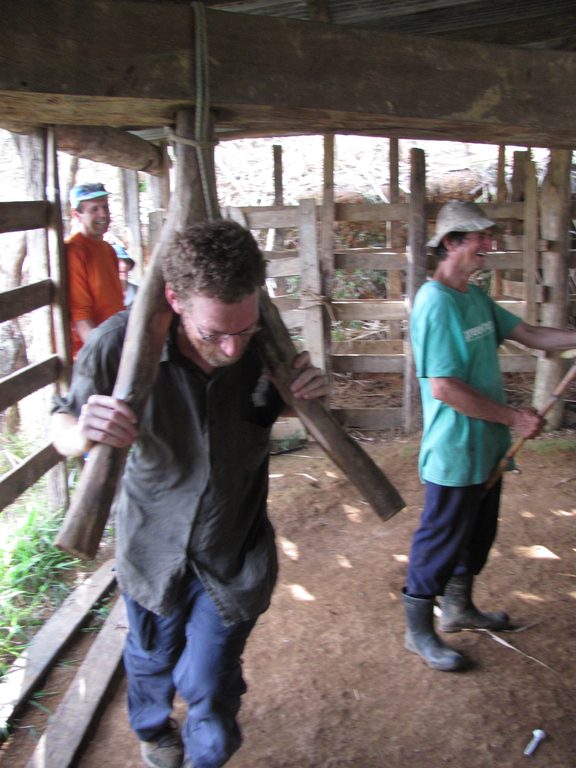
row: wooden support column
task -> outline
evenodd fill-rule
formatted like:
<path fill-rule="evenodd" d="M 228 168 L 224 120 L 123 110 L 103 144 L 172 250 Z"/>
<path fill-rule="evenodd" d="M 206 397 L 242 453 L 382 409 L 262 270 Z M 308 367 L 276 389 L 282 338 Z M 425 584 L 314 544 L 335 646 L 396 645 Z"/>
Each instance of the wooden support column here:
<path fill-rule="evenodd" d="M 523 243 L 524 249 L 524 273 L 523 277 L 524 289 L 524 298 L 526 305 L 525 320 L 531 324 L 536 324 L 538 320 L 537 287 L 539 282 L 539 265 L 538 242 L 539 238 L 538 199 L 536 168 L 534 161 L 528 158 L 525 163 L 524 233 Z"/>
<path fill-rule="evenodd" d="M 284 201 L 283 188 L 283 150 L 282 145 L 274 145 L 273 146 L 274 201 L 274 206 L 282 206 Z M 274 248 L 279 250 L 283 248 L 285 239 L 283 230 L 274 229 Z"/>
<path fill-rule="evenodd" d="M 408 260 L 406 296 L 409 320 L 414 297 L 418 289 L 425 281 L 427 269 L 426 232 L 426 165 L 424 150 L 413 148 L 411 152 L 411 177 L 409 230 L 407 256 Z M 409 331 L 405 334 L 404 351 L 405 356 L 404 377 L 404 428 L 406 433 L 414 432 L 421 427 L 421 406 L 419 390 L 414 366 Z"/>
<path fill-rule="evenodd" d="M 390 203 L 399 203 L 399 140 L 392 137 L 389 141 L 389 172 L 390 176 L 389 189 Z M 403 275 L 400 270 L 390 270 L 388 274 L 388 284 L 387 299 L 401 299 L 404 292 Z M 401 222 L 393 221 L 389 223 L 390 235 L 390 246 L 393 251 L 403 248 L 404 244 Z M 390 339 L 402 339 L 402 326 L 400 322 L 390 320 Z"/>
<path fill-rule="evenodd" d="M 496 199 L 499 204 L 504 204 L 508 198 L 505 174 L 506 160 L 506 149 L 505 145 L 499 145 L 498 150 L 497 173 L 497 190 Z M 501 270 L 494 270 L 493 277 L 492 296 L 496 298 L 502 296 L 502 274 Z M 504 239 L 499 232 L 497 239 L 497 245 L 498 249 L 503 249 L 504 245 Z"/>
<path fill-rule="evenodd" d="M 329 304 L 331 300 L 334 277 L 334 222 L 335 218 L 334 197 L 335 140 L 335 136 L 327 133 L 324 137 L 323 190 L 323 197 L 321 209 L 320 236 L 320 271 L 321 293 Z M 332 325 L 330 312 L 322 311 L 323 325 L 323 340 L 324 370 L 327 375 L 331 376 L 331 366 L 330 362 Z"/>
<path fill-rule="evenodd" d="M 567 328 L 568 308 L 568 279 L 571 213 L 571 201 L 570 178 L 572 155 L 571 150 L 551 150 L 547 174 L 543 184 L 540 203 L 541 211 L 541 233 L 543 238 L 548 241 L 548 248 L 542 255 L 542 271 L 545 290 L 545 301 L 541 309 L 541 321 L 543 325 L 563 328 Z M 534 407 L 538 409 L 543 407 L 548 398 L 560 381 L 567 368 L 567 361 L 555 356 L 538 358 L 533 403 Z M 562 425 L 563 409 L 563 402 L 561 399 L 547 414 L 547 430 L 557 429 Z"/>
<path fill-rule="evenodd" d="M 118 372 L 113 392 L 114 396 L 128 403 L 139 416 L 154 383 L 162 349 L 173 313 L 165 298 L 165 286 L 162 271 L 162 261 L 176 231 L 207 218 L 196 149 L 188 144 L 176 142 L 176 181 L 165 226 L 148 269 L 136 295 L 131 311 Z M 82 558 L 91 558 L 95 555 L 108 515 L 127 452 L 104 444 L 96 444 L 90 452 L 90 457 L 81 474 L 80 481 L 68 510 L 62 527 L 55 541 L 55 545 Z M 180 110 L 176 117 L 176 135 L 185 139 L 195 139 L 194 110 Z"/>
<path fill-rule="evenodd" d="M 120 170 L 124 212 L 126 225 L 129 233 L 129 241 L 126 245 L 129 254 L 136 264 L 135 273 L 138 278 L 142 276 L 143 260 L 143 244 L 141 227 L 140 222 L 140 198 L 138 172 L 133 170 L 122 169 Z"/>
<path fill-rule="evenodd" d="M 326 366 L 323 327 L 322 287 L 319 262 L 318 243 L 318 230 L 316 212 L 316 203 L 314 199 L 300 200 L 299 213 L 299 231 L 301 274 L 301 304 L 305 310 L 304 331 L 305 347 L 310 353 L 313 364 L 323 370 Z"/>
<path fill-rule="evenodd" d="M 68 315 L 68 300 L 67 267 L 64 240 L 58 169 L 57 148 L 53 129 L 48 129 L 46 135 L 46 149 L 47 179 L 45 198 L 50 204 L 50 208 L 47 232 L 48 270 L 54 289 L 52 308 L 52 331 L 56 353 L 59 359 L 60 371 L 59 380 L 67 385 L 70 381 L 72 362 L 71 330 Z"/>

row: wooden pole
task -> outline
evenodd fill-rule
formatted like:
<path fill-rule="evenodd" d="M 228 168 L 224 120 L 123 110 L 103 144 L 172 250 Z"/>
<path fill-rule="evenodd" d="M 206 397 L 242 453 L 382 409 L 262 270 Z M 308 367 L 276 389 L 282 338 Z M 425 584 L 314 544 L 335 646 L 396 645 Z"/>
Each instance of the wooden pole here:
<path fill-rule="evenodd" d="M 548 242 L 548 248 L 542 255 L 542 275 L 546 299 L 541 308 L 541 324 L 566 329 L 568 314 L 568 272 L 570 247 L 569 238 L 571 215 L 570 177 L 572 153 L 568 150 L 551 150 L 549 164 L 541 195 L 541 234 L 543 239 Z M 566 361 L 559 357 L 548 357 L 538 357 L 537 364 L 533 404 L 538 409 L 542 408 L 549 392 L 554 390 L 566 370 Z M 563 414 L 563 401 L 560 400 L 550 411 L 547 418 L 547 430 L 559 429 L 562 424 Z"/>
<path fill-rule="evenodd" d="M 426 279 L 427 267 L 426 242 L 426 164 L 424 150 L 413 148 L 411 152 L 411 180 L 408 261 L 406 298 L 408 303 L 408 318 L 409 318 L 414 298 L 418 289 Z M 406 333 L 404 347 L 405 358 L 404 379 L 404 426 L 407 433 L 417 430 L 421 424 L 421 407 L 419 391 L 414 366 L 409 333 Z"/>
<path fill-rule="evenodd" d="M 263 290 L 260 299 L 260 312 L 263 329 L 256 337 L 260 353 L 270 372 L 271 378 L 285 402 L 295 410 L 305 427 L 331 458 L 345 473 L 381 518 L 387 520 L 403 508 L 406 504 L 396 489 L 380 469 L 363 450 L 343 429 L 330 412 L 319 400 L 307 401 L 294 398 L 290 390 L 290 385 L 297 373 L 292 364 L 297 352 L 275 306 Z"/>
<path fill-rule="evenodd" d="M 138 291 L 131 311 L 113 396 L 127 402 L 139 416 L 155 380 L 159 361 L 173 311 L 165 300 L 162 262 L 174 233 L 194 222 L 204 220 L 206 215 L 195 149 L 187 144 L 176 144 L 177 166 L 175 191 L 171 199 L 166 223 L 152 257 L 151 264 Z M 107 520 L 110 508 L 123 467 L 127 451 L 113 448 L 103 444 L 96 444 L 90 452 L 89 458 L 81 474 L 79 484 L 55 542 L 58 547 L 81 558 L 90 559 L 95 555 Z M 176 135 L 185 138 L 194 138 L 194 116 L 191 110 L 183 110 L 177 114 Z"/>

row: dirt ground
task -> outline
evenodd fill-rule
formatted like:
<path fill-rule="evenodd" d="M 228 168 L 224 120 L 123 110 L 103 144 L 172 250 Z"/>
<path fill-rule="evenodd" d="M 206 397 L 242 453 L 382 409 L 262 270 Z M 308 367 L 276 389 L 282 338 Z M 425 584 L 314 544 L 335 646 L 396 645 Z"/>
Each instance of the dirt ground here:
<path fill-rule="evenodd" d="M 404 624 L 401 599 L 410 540 L 420 512 L 423 494 L 416 474 L 418 438 L 386 437 L 361 443 L 403 495 L 407 507 L 388 522 L 381 522 L 316 444 L 271 459 L 270 513 L 278 533 L 281 573 L 271 609 L 258 621 L 245 653 L 245 673 L 249 687 L 240 716 L 245 744 L 229 763 L 230 768 L 428 768 L 452 766 L 509 768 L 526 764 L 522 753 L 534 728 L 543 728 L 548 736 L 531 759 L 533 764 L 554 768 L 576 767 L 575 668 L 576 534 L 575 529 L 576 433 L 566 431 L 532 441 L 519 456 L 522 473 L 506 477 L 499 536 L 491 561 L 478 581 L 477 600 L 480 607 L 506 608 L 522 631 L 510 633 L 461 632 L 445 638 L 470 659 L 471 669 L 461 673 L 434 672 L 403 648 Z M 141 764 L 137 742 L 126 725 L 124 682 L 120 683 L 78 765 L 82 768 L 135 768 Z M 38 728 L 25 719 L 15 739 L 0 752 L 0 767 L 24 768 L 32 751 Z M 176 702 L 176 718 L 186 715 L 182 702 Z"/>

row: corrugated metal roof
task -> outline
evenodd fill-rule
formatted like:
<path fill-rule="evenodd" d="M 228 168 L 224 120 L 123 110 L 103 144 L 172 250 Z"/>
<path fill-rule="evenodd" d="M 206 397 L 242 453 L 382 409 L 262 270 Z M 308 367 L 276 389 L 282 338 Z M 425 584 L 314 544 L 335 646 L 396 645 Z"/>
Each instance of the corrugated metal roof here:
<path fill-rule="evenodd" d="M 462 39 L 527 47 L 576 50 L 576 4 L 574 0 L 489 0 L 322 0 L 317 2 L 274 0 L 236 0 L 232 2 L 206 2 L 207 6 L 226 11 L 307 20 L 313 20 L 314 8 L 326 14 L 330 23 L 377 28 L 399 33 L 458 36 Z"/>

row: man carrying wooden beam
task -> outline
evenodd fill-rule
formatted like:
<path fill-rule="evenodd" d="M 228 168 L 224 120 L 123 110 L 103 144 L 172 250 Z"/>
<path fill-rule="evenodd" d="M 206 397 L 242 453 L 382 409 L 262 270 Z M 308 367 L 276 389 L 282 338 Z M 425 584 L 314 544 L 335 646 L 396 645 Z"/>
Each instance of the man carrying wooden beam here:
<path fill-rule="evenodd" d="M 417 654 L 433 669 L 452 672 L 466 666 L 465 658 L 443 642 L 434 631 L 434 600 L 438 594 L 442 613 L 440 629 L 448 633 L 466 629 L 504 630 L 510 627 L 508 615 L 503 611 L 481 612 L 472 601 L 474 579 L 484 567 L 496 536 L 502 478 L 490 488 L 486 482 L 510 446 L 510 427 L 526 438 L 536 437 L 544 425 L 543 417 L 532 408 L 515 408 L 506 403 L 497 354 L 500 343 L 509 338 L 529 348 L 558 351 L 576 347 L 576 331 L 529 325 L 496 304 L 479 288 L 468 282 L 473 273 L 484 267 L 486 251 L 490 249 L 492 223 L 475 203 L 452 201 L 444 205 L 437 216 L 436 233 L 427 245 L 435 250 L 439 262 L 432 280 L 420 287 L 415 299 L 410 322 L 415 365 L 422 396 L 424 425 L 419 464 L 421 478 L 425 485 L 425 502 L 420 525 L 413 538 L 404 598 L 407 623 L 406 649 Z"/>
<path fill-rule="evenodd" d="M 258 616 L 268 608 L 277 573 L 274 534 L 266 513 L 270 427 L 284 407 L 277 389 L 264 377 L 254 338 L 259 329 L 259 288 L 264 280 L 264 258 L 250 233 L 234 222 L 218 220 L 194 225 L 176 234 L 164 257 L 165 296 L 175 313 L 154 385 L 139 422 L 126 403 L 111 397 L 128 316 L 121 312 L 93 332 L 78 358 L 69 394 L 59 404 L 53 417 L 55 447 L 66 456 L 82 455 L 95 441 L 120 448 L 131 445 L 117 510 L 117 576 L 128 609 L 129 631 L 125 652 L 130 723 L 139 739 L 144 763 L 152 768 L 215 768 L 224 764 L 242 743 L 236 718 L 245 688 L 239 659 Z M 301 353 L 292 364 L 301 371 L 292 384 L 292 394 L 304 400 L 320 398 L 328 393 L 327 379 L 309 363 L 308 353 Z M 170 716 L 176 691 L 189 705 L 181 737 Z"/>

